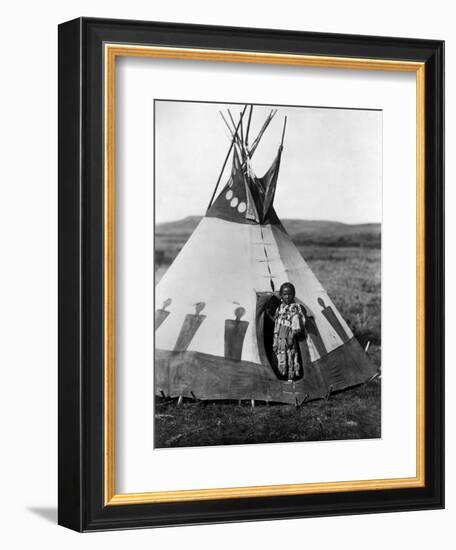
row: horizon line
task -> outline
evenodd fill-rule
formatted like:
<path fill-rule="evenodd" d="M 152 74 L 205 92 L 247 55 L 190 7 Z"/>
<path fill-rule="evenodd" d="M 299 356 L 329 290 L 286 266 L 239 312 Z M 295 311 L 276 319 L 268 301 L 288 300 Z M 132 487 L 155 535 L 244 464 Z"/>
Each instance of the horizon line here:
<path fill-rule="evenodd" d="M 370 225 L 374 224 L 381 225 L 383 221 L 372 221 L 358 222 L 352 223 L 333 219 L 311 218 L 304 218 L 286 217 L 284 218 L 280 218 L 280 221 L 294 220 L 301 221 L 321 222 L 332 223 L 338 223 L 338 224 L 354 226 L 359 225 Z M 190 218 L 203 218 L 206 216 L 203 214 L 190 214 L 188 215 L 177 219 L 173 219 L 165 221 L 157 222 L 154 219 L 154 226 L 160 225 L 166 223 L 174 223 L 183 221 Z"/>

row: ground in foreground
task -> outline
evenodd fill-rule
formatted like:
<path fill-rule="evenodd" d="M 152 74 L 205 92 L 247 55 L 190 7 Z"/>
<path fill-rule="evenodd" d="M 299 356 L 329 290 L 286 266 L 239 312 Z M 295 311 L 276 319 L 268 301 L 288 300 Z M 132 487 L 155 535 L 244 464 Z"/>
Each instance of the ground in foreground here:
<path fill-rule="evenodd" d="M 245 444 L 377 438 L 381 437 L 381 382 L 378 378 L 370 382 L 330 396 L 329 399 L 323 399 L 310 402 L 298 408 L 290 405 L 256 403 L 253 409 L 249 401 L 244 401 L 240 404 L 231 402 L 198 402 L 186 400 L 178 407 L 176 401 L 156 398 L 155 415 L 155 448 Z"/>

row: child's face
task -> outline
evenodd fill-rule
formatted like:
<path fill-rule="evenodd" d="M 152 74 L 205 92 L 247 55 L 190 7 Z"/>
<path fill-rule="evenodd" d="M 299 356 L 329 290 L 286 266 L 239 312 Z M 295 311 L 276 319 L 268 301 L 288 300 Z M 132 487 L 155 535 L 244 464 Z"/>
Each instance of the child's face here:
<path fill-rule="evenodd" d="M 286 305 L 288 305 L 292 303 L 294 298 L 294 294 L 293 290 L 289 287 L 285 287 L 281 293 L 281 297 L 283 301 Z"/>

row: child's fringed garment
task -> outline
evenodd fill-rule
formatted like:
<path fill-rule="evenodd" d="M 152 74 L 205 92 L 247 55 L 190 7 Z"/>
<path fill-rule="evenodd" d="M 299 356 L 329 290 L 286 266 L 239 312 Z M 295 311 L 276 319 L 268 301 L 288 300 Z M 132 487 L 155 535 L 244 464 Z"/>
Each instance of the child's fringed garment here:
<path fill-rule="evenodd" d="M 295 335 L 303 332 L 305 321 L 305 315 L 302 306 L 296 303 L 292 303 L 287 306 L 283 301 L 275 312 L 275 319 L 273 349 L 276 354 L 279 372 L 290 380 L 299 378 L 301 367 L 299 360 L 298 343 Z"/>

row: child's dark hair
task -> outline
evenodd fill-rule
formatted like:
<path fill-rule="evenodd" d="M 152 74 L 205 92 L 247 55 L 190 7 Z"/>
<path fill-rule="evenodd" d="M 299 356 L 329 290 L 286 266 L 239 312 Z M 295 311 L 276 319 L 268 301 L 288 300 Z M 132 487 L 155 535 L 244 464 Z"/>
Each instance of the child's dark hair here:
<path fill-rule="evenodd" d="M 296 295 L 296 291 L 294 285 L 290 282 L 286 282 L 281 285 L 279 290 L 279 294 L 282 295 L 285 288 L 290 288 L 294 296 Z"/>

